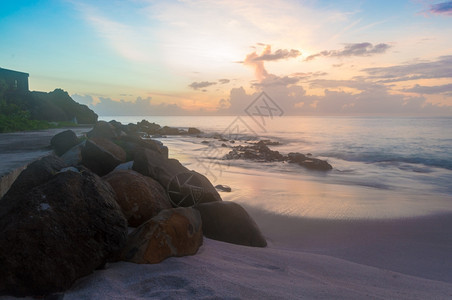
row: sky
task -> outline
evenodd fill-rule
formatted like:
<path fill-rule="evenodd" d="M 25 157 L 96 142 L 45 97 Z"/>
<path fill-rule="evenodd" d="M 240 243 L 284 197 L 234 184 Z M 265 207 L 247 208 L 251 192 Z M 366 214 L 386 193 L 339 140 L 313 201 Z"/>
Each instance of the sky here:
<path fill-rule="evenodd" d="M 29 73 L 30 89 L 40 91 L 65 90 L 78 102 L 88 105 L 100 115 L 243 115 L 248 105 L 264 91 L 286 115 L 379 115 L 452 116 L 452 1 L 408 0 L 375 1 L 343 0 L 276 0 L 272 1 L 200 0 L 159 1 L 151 0 L 49 0 L 33 1 L 18 0 L 0 2 L 0 67 Z"/>

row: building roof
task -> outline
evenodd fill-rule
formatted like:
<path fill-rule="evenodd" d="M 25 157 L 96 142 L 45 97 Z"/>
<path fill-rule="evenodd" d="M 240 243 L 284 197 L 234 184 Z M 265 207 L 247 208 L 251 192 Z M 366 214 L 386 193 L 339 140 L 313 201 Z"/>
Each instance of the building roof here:
<path fill-rule="evenodd" d="M 22 75 L 26 75 L 28 78 L 29 74 L 28 73 L 16 71 L 2 68 L 0 68 L 0 73 L 11 73 L 9 74 L 13 73 Z"/>

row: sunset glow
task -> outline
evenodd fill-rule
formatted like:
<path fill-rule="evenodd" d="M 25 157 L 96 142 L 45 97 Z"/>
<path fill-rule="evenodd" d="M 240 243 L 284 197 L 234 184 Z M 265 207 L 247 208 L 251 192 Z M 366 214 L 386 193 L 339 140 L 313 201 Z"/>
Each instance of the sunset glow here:
<path fill-rule="evenodd" d="M 62 0 L 58 1 L 24 1 L 2 2 L 0 16 L 0 67 L 30 73 L 30 89 L 48 91 L 58 88 L 66 89 L 77 101 L 87 104 L 101 114 L 106 114 L 98 103 L 122 102 L 117 113 L 149 115 L 212 114 L 234 115 L 243 113 L 240 96 L 252 96 L 264 90 L 281 104 L 289 114 L 330 115 L 357 115 L 364 114 L 393 115 L 452 115 L 452 27 L 450 1 L 300 1 L 284 0 L 267 2 L 247 1 L 109 1 Z"/>

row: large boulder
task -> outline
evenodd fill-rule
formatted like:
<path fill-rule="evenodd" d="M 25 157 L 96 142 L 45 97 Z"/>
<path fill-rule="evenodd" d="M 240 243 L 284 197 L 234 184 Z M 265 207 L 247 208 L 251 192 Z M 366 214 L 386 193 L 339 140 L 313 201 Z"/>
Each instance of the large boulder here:
<path fill-rule="evenodd" d="M 85 140 L 70 149 L 60 156 L 61 159 L 68 165 L 74 166 L 80 164 L 82 161 L 82 151 L 86 144 L 86 140 Z"/>
<path fill-rule="evenodd" d="M 44 183 L 37 185 L 32 183 L 20 192 L 8 193 L 0 200 L 0 207 L 10 207 L 7 213 L 0 217 L 0 291 L 20 296 L 29 295 L 42 295 L 63 291 L 70 287 L 75 280 L 88 274 L 105 263 L 109 256 L 119 251 L 125 244 L 127 237 L 127 222 L 115 200 L 115 194 L 111 187 L 97 176 L 88 170 L 69 167 L 62 170 Z"/>
<path fill-rule="evenodd" d="M 134 163 L 132 169 L 144 175 L 151 177 L 159 182 L 167 191 L 174 207 L 181 206 L 192 206 L 197 203 L 201 203 L 217 201 L 221 201 L 221 198 L 215 188 L 205 176 L 194 171 L 191 171 L 185 167 L 177 159 L 168 159 L 164 157 L 159 153 L 146 149 L 142 149 L 136 153 Z"/>
<path fill-rule="evenodd" d="M 9 189 L 7 194 L 11 195 L 23 192 L 33 188 L 46 182 L 52 177 L 59 171 L 67 165 L 62 160 L 54 155 L 49 155 L 35 161 L 29 165 L 20 174 L 14 182 Z M 0 219 L 4 213 L 6 213 L 5 207 L 1 207 L 0 212 Z"/>
<path fill-rule="evenodd" d="M 166 158 L 168 158 L 168 148 L 161 142 L 157 140 L 151 139 L 142 139 L 141 137 L 132 135 L 128 135 L 124 136 L 121 136 L 117 142 L 126 152 L 128 156 L 134 158 L 135 154 L 143 149 L 146 149 L 154 151 L 162 155 Z"/>
<path fill-rule="evenodd" d="M 66 130 L 66 131 L 61 132 L 52 137 L 50 143 L 54 150 L 57 155 L 60 156 L 62 155 L 67 151 L 79 143 L 79 140 L 76 135 L 74 131 L 70 130 Z"/>
<path fill-rule="evenodd" d="M 113 171 L 102 178 L 110 184 L 115 192 L 117 197 L 116 199 L 128 221 L 129 226 L 133 227 L 137 227 L 158 214 L 161 210 L 170 208 L 172 207 L 165 189 L 156 181 L 149 177 L 144 176 L 132 170 L 121 170 L 117 171 Z"/>
<path fill-rule="evenodd" d="M 125 156 L 124 150 L 118 146 L 111 142 L 105 139 L 91 139 L 86 141 L 85 147 L 82 150 L 82 164 L 100 176 L 104 176 L 113 170 L 116 166 L 125 161 L 124 157 L 117 157 L 117 151 Z M 99 140 L 104 141 L 99 143 Z"/>
<path fill-rule="evenodd" d="M 143 224 L 130 234 L 128 240 L 127 245 L 122 252 L 121 258 L 126 261 L 142 264 L 149 264 L 158 263 L 171 256 L 183 256 L 196 254 L 203 241 L 201 218 L 199 212 L 192 208 L 176 208 L 162 211 L 155 217 Z"/>
<path fill-rule="evenodd" d="M 93 138 L 97 137 L 110 139 L 115 138 L 118 136 L 116 128 L 111 124 L 105 121 L 98 121 L 90 132 L 86 133 L 89 138 Z"/>
<path fill-rule="evenodd" d="M 236 203 L 227 201 L 220 202 L 213 202 L 200 204 L 194 207 L 201 213 L 203 231 L 204 235 L 209 238 L 230 243 L 241 245 L 257 247 L 265 247 L 267 243 L 254 220 L 249 215 L 242 206 Z"/>

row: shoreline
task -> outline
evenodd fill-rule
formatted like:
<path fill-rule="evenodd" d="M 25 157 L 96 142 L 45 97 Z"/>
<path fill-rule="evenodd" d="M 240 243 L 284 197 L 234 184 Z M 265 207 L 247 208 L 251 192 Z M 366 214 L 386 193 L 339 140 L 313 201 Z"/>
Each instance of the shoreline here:
<path fill-rule="evenodd" d="M 215 298 L 257 298 L 268 299 L 277 297 L 291 299 L 302 297 L 313 298 L 342 298 L 351 299 L 374 298 L 421 299 L 429 298 L 442 299 L 452 298 L 452 262 L 449 255 L 452 250 L 452 213 L 447 213 L 403 218 L 365 219 L 329 219 L 298 217 L 268 212 L 242 202 L 235 201 L 243 205 L 258 225 L 268 242 L 268 247 L 260 249 L 229 244 L 205 238 L 204 244 L 196 255 L 178 258 L 169 258 L 157 265 L 139 265 L 123 262 L 108 264 L 106 268 L 80 279 L 67 292 L 59 294 L 62 299 L 110 299 L 115 297 L 146 298 L 160 298 L 169 297 L 182 299 Z M 15 145 L 25 145 L 27 151 L 39 144 L 28 144 L 34 140 L 44 145 L 53 136 L 42 138 L 39 132 L 27 142 L 21 141 Z M 17 298 L 0 295 L 0 299 L 15 299 Z M 25 150 L 10 153 L 25 153 Z"/>

